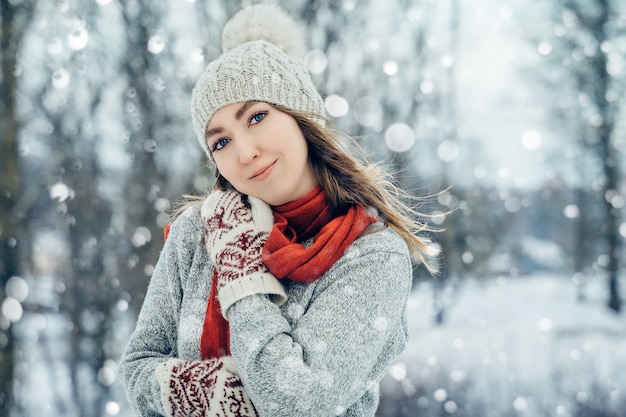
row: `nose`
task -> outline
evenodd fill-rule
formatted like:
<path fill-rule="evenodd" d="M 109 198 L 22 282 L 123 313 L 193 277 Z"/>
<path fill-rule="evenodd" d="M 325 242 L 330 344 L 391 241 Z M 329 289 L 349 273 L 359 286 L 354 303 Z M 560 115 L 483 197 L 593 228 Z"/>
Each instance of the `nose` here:
<path fill-rule="evenodd" d="M 261 152 L 255 140 L 250 136 L 241 137 L 237 143 L 237 147 L 240 163 L 244 164 L 248 164 L 255 160 L 255 159 L 259 157 Z"/>

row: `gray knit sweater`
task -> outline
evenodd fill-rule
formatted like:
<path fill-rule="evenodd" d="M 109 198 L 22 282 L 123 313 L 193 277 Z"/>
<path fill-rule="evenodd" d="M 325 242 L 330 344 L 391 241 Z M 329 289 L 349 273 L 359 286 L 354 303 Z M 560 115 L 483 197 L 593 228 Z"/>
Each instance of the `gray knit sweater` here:
<path fill-rule="evenodd" d="M 378 385 L 396 355 L 404 349 L 407 338 L 405 308 L 411 285 L 412 269 L 407 245 L 393 230 L 386 228 L 360 237 L 332 267 L 314 283 L 303 284 L 282 280 L 289 299 L 280 308 L 263 295 L 248 296 L 236 302 L 227 312 L 231 333 L 231 352 L 242 381 L 260 416 L 374 416 L 378 403 Z M 172 357 L 188 360 L 200 360 L 200 337 L 211 283 L 212 267 L 202 241 L 203 226 L 199 210 L 191 209 L 174 222 L 153 274 L 138 321 L 119 366 L 118 372 L 131 405 L 138 416 L 164 416 L 165 412 L 160 400 L 160 388 L 155 376 L 156 366 Z"/>

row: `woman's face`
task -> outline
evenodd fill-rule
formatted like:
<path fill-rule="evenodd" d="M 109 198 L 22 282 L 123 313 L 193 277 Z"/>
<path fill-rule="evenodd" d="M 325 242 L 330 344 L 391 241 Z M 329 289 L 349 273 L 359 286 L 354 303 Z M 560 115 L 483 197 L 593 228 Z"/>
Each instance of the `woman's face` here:
<path fill-rule="evenodd" d="M 218 170 L 239 192 L 257 197 L 272 205 L 280 205 L 297 199 L 309 193 L 317 184 L 308 156 L 308 148 L 304 137 L 295 119 L 289 115 L 264 102 L 246 102 L 228 105 L 218 110 L 211 119 L 207 127 L 206 140 Z"/>

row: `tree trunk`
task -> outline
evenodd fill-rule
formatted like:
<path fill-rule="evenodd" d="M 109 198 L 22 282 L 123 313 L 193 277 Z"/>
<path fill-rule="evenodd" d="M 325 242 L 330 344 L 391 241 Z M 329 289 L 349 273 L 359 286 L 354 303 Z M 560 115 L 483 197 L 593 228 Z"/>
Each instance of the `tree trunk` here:
<path fill-rule="evenodd" d="M 599 50 L 593 62 L 594 69 L 598 75 L 598 85 L 594 92 L 594 99 L 597 104 L 599 112 L 602 117 L 602 124 L 598 127 L 598 132 L 605 177 L 602 197 L 605 208 L 604 232 L 607 243 L 607 253 L 609 260 L 607 267 L 609 296 L 608 305 L 610 309 L 616 312 L 621 312 L 621 301 L 618 286 L 619 258 L 618 247 L 619 237 L 617 211 L 613 205 L 612 196 L 617 194 L 618 170 L 611 138 L 614 126 L 613 109 L 606 97 L 610 87 L 610 76 L 607 71 L 608 58 L 605 51 Z M 609 39 L 606 31 L 606 25 L 611 14 L 609 0 L 599 0 L 600 15 L 592 29 L 593 34 L 597 44 L 601 45 Z"/>
<path fill-rule="evenodd" d="M 19 123 L 17 119 L 17 79 L 16 74 L 17 58 L 20 42 L 30 21 L 30 15 L 34 7 L 33 2 L 25 2 L 19 6 L 15 6 L 8 0 L 0 0 L 1 25 L 0 30 L 0 64 L 1 68 L 0 97 L 0 131 L 2 135 L 0 144 L 0 304 L 6 299 L 5 285 L 12 276 L 17 276 L 21 274 L 20 256 L 22 240 L 22 232 L 20 211 L 17 206 L 22 192 L 18 148 Z M 13 405 L 13 376 L 14 362 L 13 358 L 14 340 L 11 324 L 4 317 L 0 316 L 0 415 L 9 416 Z"/>

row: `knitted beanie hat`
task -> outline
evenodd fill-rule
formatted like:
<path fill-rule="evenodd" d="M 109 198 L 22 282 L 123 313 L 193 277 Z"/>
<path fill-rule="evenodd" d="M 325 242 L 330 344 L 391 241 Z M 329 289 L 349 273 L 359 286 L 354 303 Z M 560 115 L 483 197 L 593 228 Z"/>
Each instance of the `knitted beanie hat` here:
<path fill-rule="evenodd" d="M 303 31 L 299 25 L 279 7 L 270 5 L 254 5 L 243 9 L 233 16 L 224 27 L 222 37 L 222 55 L 208 65 L 193 89 L 191 101 L 191 111 L 193 127 L 200 144 L 212 161 L 205 137 L 206 127 L 217 110 L 229 104 L 251 101 L 260 101 L 321 116 L 325 116 L 324 103 L 313 83 L 302 59 L 305 51 Z"/>

